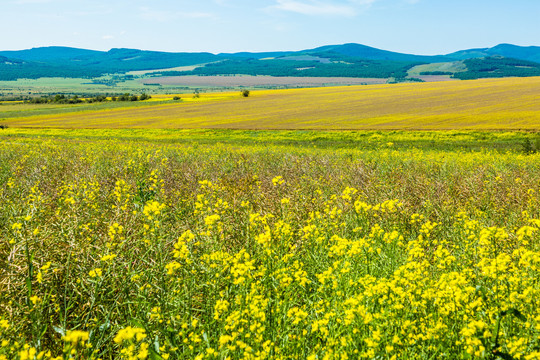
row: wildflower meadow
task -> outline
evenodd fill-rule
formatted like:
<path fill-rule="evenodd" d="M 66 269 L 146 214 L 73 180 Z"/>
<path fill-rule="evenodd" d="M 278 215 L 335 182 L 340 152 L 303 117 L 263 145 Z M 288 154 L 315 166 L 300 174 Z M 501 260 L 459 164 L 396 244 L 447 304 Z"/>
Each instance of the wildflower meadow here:
<path fill-rule="evenodd" d="M 318 132 L 241 131 L 29 130 L 5 129 L 0 134 L 0 359 L 221 359 L 320 359 L 540 359 L 540 154 L 520 148 L 526 133 Z"/>

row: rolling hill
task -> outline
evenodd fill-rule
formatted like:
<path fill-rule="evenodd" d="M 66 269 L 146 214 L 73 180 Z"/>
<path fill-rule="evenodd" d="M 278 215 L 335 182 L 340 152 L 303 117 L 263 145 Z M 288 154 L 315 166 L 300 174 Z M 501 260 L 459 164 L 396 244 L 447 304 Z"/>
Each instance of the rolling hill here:
<path fill-rule="evenodd" d="M 87 57 L 95 56 L 102 53 L 101 51 L 89 50 L 69 47 L 55 46 L 51 46 L 49 47 L 44 47 L 13 51 L 0 51 L 0 56 L 22 60 L 29 61 L 45 62 L 63 60 L 74 60 Z"/>
<path fill-rule="evenodd" d="M 504 56 L 502 57 L 512 58 L 540 63 L 540 46 L 534 46 L 524 47 L 508 44 L 500 44 L 490 48 L 484 48 L 464 50 L 449 54 L 447 56 L 452 58 L 461 60 L 466 59 L 497 56 Z"/>
<path fill-rule="evenodd" d="M 60 77 L 96 77 L 104 74 L 123 73 L 131 71 L 163 69 L 185 66 L 200 66 L 190 71 L 167 73 L 161 75 L 223 75 L 240 74 L 253 75 L 322 77 L 320 76 L 391 78 L 404 79 L 411 68 L 421 64 L 443 63 L 446 68 L 465 68 L 460 73 L 470 70 L 476 74 L 454 76 L 454 72 L 447 74 L 460 78 L 519 76 L 536 76 L 536 63 L 540 63 L 540 47 L 524 47 L 507 44 L 501 44 L 491 48 L 485 48 L 464 50 L 445 55 L 430 56 L 407 54 L 383 50 L 359 44 L 350 43 L 341 45 L 330 45 L 299 51 L 284 51 L 255 53 L 249 52 L 213 54 L 205 52 L 199 53 L 177 53 L 128 49 L 112 49 L 108 51 L 99 51 L 56 46 L 14 51 L 0 51 L 0 80 L 15 80 L 21 78 Z M 495 71 L 488 70 L 501 57 L 508 60 L 500 61 Z"/>
<path fill-rule="evenodd" d="M 80 66 L 61 65 L 45 62 L 30 61 L 5 57 L 0 55 L 0 80 L 16 80 L 22 78 L 34 79 L 42 77 L 65 77 L 69 78 L 82 77 L 97 77 L 101 75 L 102 71 L 91 68 L 87 68 L 86 71 Z"/>
<path fill-rule="evenodd" d="M 429 56 L 405 54 L 383 50 L 359 44 L 349 43 L 350 44 L 336 45 L 330 45 L 317 48 L 311 50 L 303 51 L 309 53 L 336 53 L 350 57 L 360 58 L 364 59 L 373 60 L 400 61 L 405 62 L 419 62 L 428 63 L 449 61 L 453 61 L 457 59 L 447 56 Z"/>
<path fill-rule="evenodd" d="M 208 53 L 172 53 L 140 50 L 134 49 L 112 49 L 107 52 L 61 47 L 48 47 L 17 51 L 0 51 L 0 56 L 11 59 L 11 63 L 17 62 L 18 66 L 6 66 L 0 67 L 0 80 L 11 80 L 23 77 L 30 78 L 63 76 L 68 77 L 94 77 L 109 73 L 120 73 L 138 70 L 150 70 L 207 63 L 223 59 L 220 56 Z"/>

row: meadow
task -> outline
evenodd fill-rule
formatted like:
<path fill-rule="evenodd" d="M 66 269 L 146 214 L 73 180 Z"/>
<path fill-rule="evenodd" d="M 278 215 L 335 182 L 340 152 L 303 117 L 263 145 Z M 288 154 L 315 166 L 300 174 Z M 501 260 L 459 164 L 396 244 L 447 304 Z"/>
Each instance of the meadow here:
<path fill-rule="evenodd" d="M 114 76 L 105 76 L 103 77 L 90 79 L 86 78 L 49 78 L 27 79 L 19 79 L 15 81 L 0 81 L 0 95 L 8 97 L 11 96 L 20 96 L 33 94 L 70 93 L 81 94 L 85 93 L 94 94 L 115 93 L 134 92 L 132 91 L 149 93 L 155 90 L 151 87 L 146 87 L 141 83 L 135 80 L 121 81 L 113 87 L 102 84 L 96 84 L 92 83 L 93 79 L 99 81 L 110 81 Z"/>
<path fill-rule="evenodd" d="M 540 359 L 540 154 L 525 150 L 525 140 L 535 145 L 537 134 L 521 132 L 450 131 L 278 131 L 135 129 L 31 129 L 9 128 L 0 133 L 0 359 L 483 359 Z"/>
<path fill-rule="evenodd" d="M 148 106 L 108 108 L 76 108 L 82 111 L 51 111 L 47 114 L 14 112 L 4 117 L 9 111 L 10 105 L 0 105 L 0 124 L 16 127 L 61 128 L 126 128 L 193 129 L 210 128 L 256 130 L 270 129 L 287 130 L 309 129 L 318 130 L 449 130 L 453 129 L 486 130 L 538 130 L 540 114 L 540 77 L 423 83 L 358 86 L 252 91 L 248 98 L 241 97 L 240 92 L 218 93 L 201 93 L 199 98 L 193 100 L 193 94 L 180 94 L 182 102 L 142 102 Z"/>
<path fill-rule="evenodd" d="M 193 66 L 160 70 L 132 71 L 125 74 L 115 74 L 94 78 L 54 78 L 20 79 L 13 81 L 0 81 L 0 101 L 5 98 L 26 96 L 30 95 L 35 96 L 61 93 L 66 94 L 104 94 L 108 95 L 115 94 L 119 95 L 128 92 L 155 94 L 201 91 L 219 92 L 229 90 L 238 90 L 248 87 L 252 89 L 291 88 L 305 87 L 345 85 L 380 84 L 386 83 L 387 79 L 372 78 L 286 77 L 258 76 L 241 75 L 235 76 L 190 76 L 162 77 L 153 74 L 162 70 L 178 71 L 193 70 Z M 425 81 L 430 81 L 428 76 Z"/>

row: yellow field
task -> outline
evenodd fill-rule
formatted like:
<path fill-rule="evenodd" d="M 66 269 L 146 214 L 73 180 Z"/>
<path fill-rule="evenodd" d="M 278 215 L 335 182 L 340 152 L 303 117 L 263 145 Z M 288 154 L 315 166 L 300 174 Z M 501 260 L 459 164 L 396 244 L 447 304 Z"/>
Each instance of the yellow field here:
<path fill-rule="evenodd" d="M 540 135 L 514 131 L 277 131 L 122 129 L 9 129 L 0 132 L 0 360 L 436 360 L 540 360 L 540 165 Z"/>
<path fill-rule="evenodd" d="M 511 129 L 540 130 L 540 77 L 527 78 L 486 79 L 470 81 L 361 86 L 261 91 L 252 92 L 249 98 L 242 98 L 239 93 L 231 94 L 202 95 L 201 99 L 192 99 L 192 94 L 181 97 L 187 101 L 160 104 L 150 103 L 146 106 L 27 117 L 9 118 L 0 121 L 12 127 L 110 128 L 219 128 L 242 129 L 391 129 Z"/>

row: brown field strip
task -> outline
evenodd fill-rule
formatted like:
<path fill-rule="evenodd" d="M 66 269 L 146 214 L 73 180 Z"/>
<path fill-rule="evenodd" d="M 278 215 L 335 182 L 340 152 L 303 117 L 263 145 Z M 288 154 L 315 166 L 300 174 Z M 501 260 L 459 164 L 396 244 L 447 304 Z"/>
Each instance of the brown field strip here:
<path fill-rule="evenodd" d="M 199 86 L 203 87 L 208 86 L 212 87 L 219 86 L 229 87 L 240 86 L 250 87 L 261 86 L 276 86 L 305 87 L 311 87 L 331 85 L 352 85 L 375 84 L 385 84 L 388 79 L 376 78 L 362 78 L 340 77 L 284 77 L 239 75 L 241 76 L 195 76 L 190 75 L 184 76 L 159 77 L 141 80 L 146 84 L 155 84 L 181 86 Z"/>
<path fill-rule="evenodd" d="M 138 107 L 5 119 L 0 122 L 13 127 L 96 128 L 215 128 L 242 129 L 334 129 L 338 130 L 383 129 L 413 129 L 426 130 L 449 129 L 515 129 L 540 130 L 540 77 L 530 78 L 487 79 L 483 80 L 403 84 L 255 91 L 247 98 L 237 97 L 211 101 L 168 103 Z"/>

